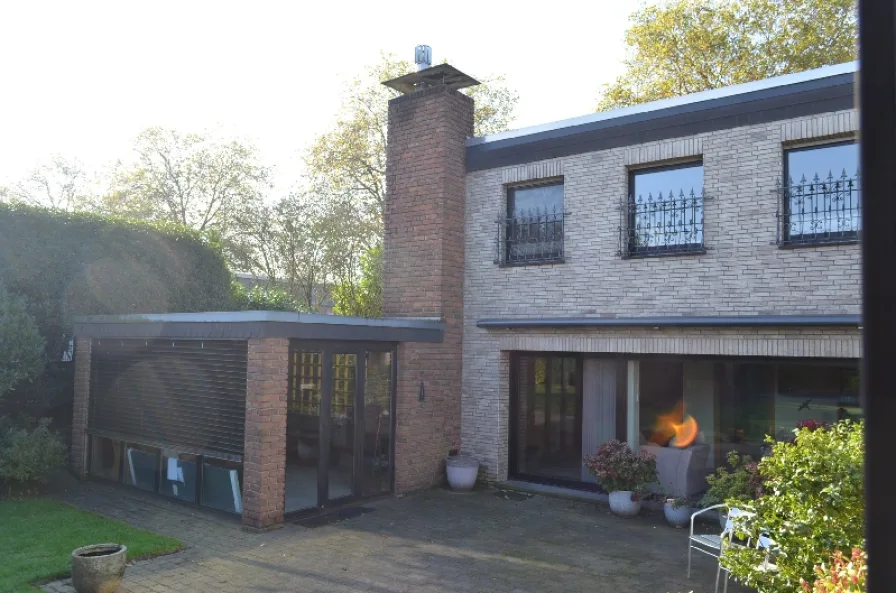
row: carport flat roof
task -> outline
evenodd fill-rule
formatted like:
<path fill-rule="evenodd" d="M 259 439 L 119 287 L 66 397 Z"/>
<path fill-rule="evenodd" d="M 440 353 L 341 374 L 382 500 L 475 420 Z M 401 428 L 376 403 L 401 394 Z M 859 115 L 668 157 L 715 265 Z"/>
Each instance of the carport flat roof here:
<path fill-rule="evenodd" d="M 74 334 L 81 337 L 132 339 L 164 338 L 195 339 L 241 339 L 270 337 L 315 340 L 391 342 L 442 342 L 445 324 L 439 319 L 414 317 L 402 318 L 369 318 L 276 311 L 215 312 L 113 315 L 83 316 L 74 318 Z"/>

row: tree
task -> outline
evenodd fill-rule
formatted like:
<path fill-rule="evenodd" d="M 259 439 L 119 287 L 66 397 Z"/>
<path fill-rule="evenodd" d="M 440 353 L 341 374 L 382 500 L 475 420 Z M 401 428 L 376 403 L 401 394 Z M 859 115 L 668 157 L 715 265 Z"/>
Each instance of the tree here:
<path fill-rule="evenodd" d="M 382 245 L 378 244 L 365 252 L 360 259 L 360 278 L 351 277 L 334 286 L 332 294 L 334 303 L 334 312 L 338 314 L 366 317 L 377 317 L 381 316 L 382 299 L 383 257 Z"/>
<path fill-rule="evenodd" d="M 327 279 L 345 295 L 345 311 L 379 311 L 379 306 L 359 305 L 352 295 L 363 289 L 362 255 L 382 243 L 382 218 L 385 199 L 386 135 L 388 115 L 388 103 L 397 93 L 380 83 L 403 74 L 413 69 L 409 63 L 384 54 L 381 60 L 350 86 L 331 131 L 319 137 L 312 145 L 305 158 L 306 170 L 305 184 L 307 197 L 317 203 L 311 214 L 318 217 L 314 225 L 317 239 L 322 241 L 320 254 L 326 265 Z M 506 129 L 512 118 L 518 95 L 507 87 L 502 77 L 489 77 L 484 84 L 462 91 L 475 99 L 474 129 L 477 135 L 492 133 Z"/>
<path fill-rule="evenodd" d="M 44 351 L 45 343 L 39 332 L 37 324 L 32 316 L 28 313 L 25 299 L 7 291 L 3 284 L 0 284 L 0 400 L 20 383 L 31 380 L 43 370 L 45 364 Z"/>
<path fill-rule="evenodd" d="M 625 73 L 604 88 L 597 107 L 600 111 L 717 88 L 854 60 L 857 55 L 857 26 L 854 0 L 673 0 L 665 5 L 644 7 L 631 15 L 625 41 L 628 47 Z"/>
<path fill-rule="evenodd" d="M 47 162 L 36 167 L 27 177 L 4 191 L 7 200 L 22 202 L 32 205 L 41 206 L 72 212 L 88 207 L 90 202 L 89 191 L 87 187 L 87 176 L 81 164 L 76 160 L 72 160 L 56 155 Z"/>
<path fill-rule="evenodd" d="M 269 170 L 261 162 L 256 148 L 236 140 L 219 140 L 208 135 L 184 134 L 160 128 L 149 128 L 137 136 L 134 148 L 137 160 L 128 164 L 119 164 L 109 192 L 102 198 L 102 208 L 109 212 L 145 220 L 161 220 L 181 224 L 203 233 L 212 233 L 219 237 L 230 261 L 234 260 L 241 247 L 236 243 L 240 220 L 252 215 L 262 205 L 264 193 L 269 189 Z"/>

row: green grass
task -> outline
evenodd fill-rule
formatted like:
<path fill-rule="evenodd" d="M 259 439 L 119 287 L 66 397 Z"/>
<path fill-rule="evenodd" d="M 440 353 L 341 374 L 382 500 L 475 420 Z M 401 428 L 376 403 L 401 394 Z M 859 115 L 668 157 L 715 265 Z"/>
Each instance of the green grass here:
<path fill-rule="evenodd" d="M 182 546 L 178 540 L 131 527 L 121 522 L 105 518 L 48 499 L 0 500 L 0 593 L 31 593 L 39 590 L 31 585 L 70 575 L 70 554 L 75 548 L 86 545 L 113 542 L 127 546 L 129 560 L 164 554 L 179 550 Z"/>

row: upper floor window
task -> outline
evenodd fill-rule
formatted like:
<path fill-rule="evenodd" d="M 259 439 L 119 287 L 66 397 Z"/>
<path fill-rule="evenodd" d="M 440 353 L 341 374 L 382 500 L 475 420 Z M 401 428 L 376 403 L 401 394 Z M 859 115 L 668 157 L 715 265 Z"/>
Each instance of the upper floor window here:
<path fill-rule="evenodd" d="M 703 166 L 701 162 L 634 170 L 630 172 L 628 197 L 623 207 L 623 219 L 620 225 L 620 256 L 633 257 L 685 253 L 704 253 L 704 221 Z"/>
<path fill-rule="evenodd" d="M 784 156 L 785 184 L 778 186 L 781 197 L 778 243 L 782 245 L 799 245 L 858 241 L 861 225 L 861 194 L 859 174 L 859 155 L 858 144 L 852 141 L 785 150 Z"/>
<path fill-rule="evenodd" d="M 564 261 L 564 221 L 565 217 L 563 184 L 562 180 L 531 185 L 508 187 L 506 216 L 502 217 L 498 222 L 496 262 L 503 265 L 515 265 Z"/>

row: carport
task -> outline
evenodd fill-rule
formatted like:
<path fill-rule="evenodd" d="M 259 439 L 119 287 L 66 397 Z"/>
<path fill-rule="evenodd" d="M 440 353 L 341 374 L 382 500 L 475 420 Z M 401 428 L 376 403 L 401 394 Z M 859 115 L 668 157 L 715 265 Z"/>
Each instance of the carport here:
<path fill-rule="evenodd" d="M 419 318 L 374 319 L 263 311 L 81 317 L 75 320 L 75 394 L 71 461 L 77 475 L 116 482 L 189 503 L 242 516 L 243 523 L 262 529 L 282 522 L 285 514 L 309 511 L 394 490 L 397 348 L 402 342 L 442 342 L 444 325 L 438 320 Z"/>

